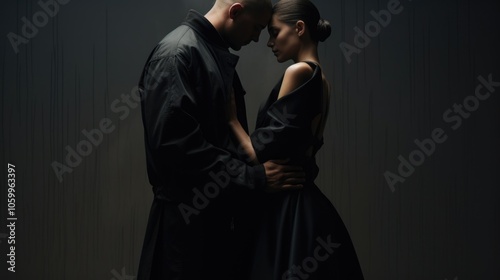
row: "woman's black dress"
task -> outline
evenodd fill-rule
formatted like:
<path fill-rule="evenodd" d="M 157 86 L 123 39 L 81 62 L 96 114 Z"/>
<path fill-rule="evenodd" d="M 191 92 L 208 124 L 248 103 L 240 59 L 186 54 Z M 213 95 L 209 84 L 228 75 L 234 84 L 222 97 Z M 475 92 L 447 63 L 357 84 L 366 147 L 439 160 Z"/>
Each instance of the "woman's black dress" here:
<path fill-rule="evenodd" d="M 314 156 L 323 144 L 321 129 L 312 123 L 321 123 L 325 104 L 324 100 L 322 76 L 320 67 L 313 63 L 307 62 L 314 70 L 313 77 L 293 92 L 277 100 L 283 78 L 272 91 L 266 103 L 261 106 L 257 120 L 256 131 L 250 136 L 260 162 L 276 159 L 290 159 L 290 164 L 304 166 L 307 180 L 303 189 L 262 195 L 256 204 L 259 208 L 256 227 L 256 236 L 250 274 L 250 279 L 255 280 L 306 279 L 312 280 L 317 279 L 325 280 L 334 279 L 363 279 L 362 272 L 352 243 L 347 230 L 333 205 L 314 183 L 318 170 Z"/>

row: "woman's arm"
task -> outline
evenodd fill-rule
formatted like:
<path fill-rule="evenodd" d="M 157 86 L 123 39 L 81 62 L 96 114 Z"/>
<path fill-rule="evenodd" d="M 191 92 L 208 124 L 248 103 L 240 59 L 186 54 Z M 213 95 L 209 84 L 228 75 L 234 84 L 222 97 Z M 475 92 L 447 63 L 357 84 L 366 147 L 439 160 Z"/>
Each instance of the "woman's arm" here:
<path fill-rule="evenodd" d="M 251 140 L 249 136 L 242 126 L 237 117 L 237 112 L 234 94 L 234 92 L 231 92 L 231 98 L 229 106 L 230 106 L 229 111 L 229 124 L 233 133 L 234 133 L 239 143 L 240 143 L 238 151 L 242 150 L 248 157 L 248 161 L 254 164 L 259 164 L 255 151 L 252 145 Z"/>
<path fill-rule="evenodd" d="M 237 117 L 237 112 L 234 95 L 232 91 L 229 107 L 229 123 L 232 131 L 240 144 L 239 150 L 241 150 L 249 157 L 248 161 L 258 165 L 259 162 L 250 137 L 241 125 Z M 286 70 L 279 93 L 278 99 L 282 98 L 295 90 L 312 77 L 313 69 L 306 63 L 295 63 Z"/>

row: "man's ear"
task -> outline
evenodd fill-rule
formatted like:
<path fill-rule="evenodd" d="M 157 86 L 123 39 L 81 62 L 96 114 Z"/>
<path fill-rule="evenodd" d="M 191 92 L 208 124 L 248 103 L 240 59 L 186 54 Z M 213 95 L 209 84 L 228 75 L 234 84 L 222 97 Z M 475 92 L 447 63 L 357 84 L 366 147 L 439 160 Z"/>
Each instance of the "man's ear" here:
<path fill-rule="evenodd" d="M 230 6 L 229 11 L 229 18 L 234 20 L 237 17 L 241 14 L 244 7 L 241 3 L 234 3 L 234 4 Z"/>
<path fill-rule="evenodd" d="M 303 35 L 305 32 L 305 25 L 304 21 L 300 20 L 298 21 L 297 21 L 295 26 L 295 30 L 297 33 L 299 37 Z"/>

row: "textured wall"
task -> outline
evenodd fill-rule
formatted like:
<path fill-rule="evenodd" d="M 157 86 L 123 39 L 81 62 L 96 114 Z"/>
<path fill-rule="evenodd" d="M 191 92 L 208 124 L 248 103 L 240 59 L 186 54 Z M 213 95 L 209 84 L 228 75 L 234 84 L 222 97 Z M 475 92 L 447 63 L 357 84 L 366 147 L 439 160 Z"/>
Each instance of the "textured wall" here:
<path fill-rule="evenodd" d="M 500 87 L 488 97 L 474 98 L 479 76 L 500 81 L 500 32 L 498 16 L 500 7 L 499 1 L 457 1 L 403 0 L 394 7 L 395 0 L 315 0 L 323 15 L 333 26 L 333 36 L 319 47 L 324 71 L 333 85 L 331 112 L 319 161 L 321 172 L 317 183 L 338 209 L 351 233 L 367 279 L 499 279 L 500 237 L 499 145 L 500 132 L 499 119 Z M 3 3 L 0 13 L 0 109 L 1 134 L 0 169 L 0 279 L 9 279 L 132 279 L 136 272 L 152 194 L 147 180 L 140 110 L 135 102 L 126 100 L 135 86 L 149 52 L 160 39 L 181 22 L 190 8 L 206 13 L 212 1 L 107 0 L 103 1 L 60 0 L 60 8 L 47 14 L 37 1 L 7 1 Z M 265 44 L 269 35 L 263 32 L 260 42 L 240 51 L 239 72 L 246 88 L 249 119 L 252 127 L 258 107 L 288 65 L 279 65 Z M 16 165 L 16 274 L 7 272 L 7 194 L 8 162 Z M 390 187 L 384 176 L 387 170 L 397 175 L 400 159 L 409 160 L 410 154 L 422 161 L 405 180 Z M 419 159 L 415 140 L 432 138 L 434 130 L 443 134 L 441 143 Z M 105 131 L 90 148 L 81 145 L 86 138 L 85 133 L 94 129 Z M 373 13 L 385 9 L 393 12 L 382 26 L 375 24 Z M 68 165 L 72 172 L 65 173 L 60 181 L 53 169 L 54 162 Z M 355 26 L 363 30 L 368 25 L 372 38 L 355 40 Z M 79 149 L 88 156 L 66 158 L 70 149 Z M 343 42 L 354 52 L 346 57 L 339 45 Z M 467 103 L 462 114 L 454 112 L 454 104 Z M 36 29 L 25 28 L 24 18 L 37 23 Z M 479 92 L 485 94 L 489 91 L 484 86 Z"/>

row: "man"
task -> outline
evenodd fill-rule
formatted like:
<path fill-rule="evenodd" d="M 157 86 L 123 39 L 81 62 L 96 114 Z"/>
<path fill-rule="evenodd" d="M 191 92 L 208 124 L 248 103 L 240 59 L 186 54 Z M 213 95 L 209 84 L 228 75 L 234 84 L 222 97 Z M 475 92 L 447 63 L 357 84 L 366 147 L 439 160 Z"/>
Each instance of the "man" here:
<path fill-rule="evenodd" d="M 230 53 L 228 47 L 237 50 L 253 41 L 257 42 L 271 15 L 271 0 L 217 0 L 211 10 L 204 16 L 194 11 L 190 11 L 185 22 L 165 37 L 152 52 L 145 66 L 139 86 L 145 138 L 148 174 L 154 195 L 139 268 L 138 279 L 242 279 L 241 260 L 247 240 L 240 233 L 248 232 L 248 223 L 240 223 L 238 217 L 248 211 L 242 208 L 253 194 L 264 191 L 279 191 L 284 189 L 300 187 L 304 174 L 297 168 L 270 162 L 255 166 L 248 166 L 243 159 L 238 159 L 238 151 L 229 129 L 227 115 L 230 92 L 235 92 L 239 120 L 246 127 L 244 92 L 235 69 L 238 57 Z"/>

